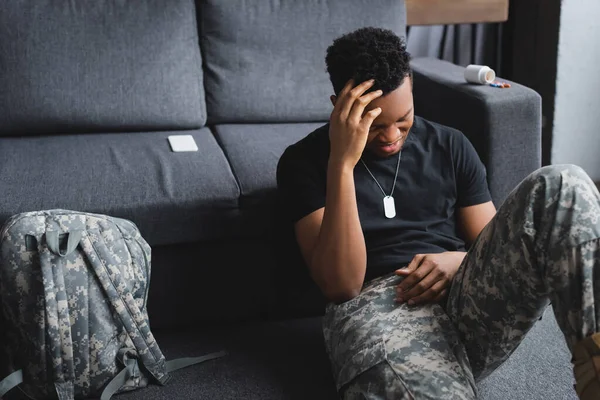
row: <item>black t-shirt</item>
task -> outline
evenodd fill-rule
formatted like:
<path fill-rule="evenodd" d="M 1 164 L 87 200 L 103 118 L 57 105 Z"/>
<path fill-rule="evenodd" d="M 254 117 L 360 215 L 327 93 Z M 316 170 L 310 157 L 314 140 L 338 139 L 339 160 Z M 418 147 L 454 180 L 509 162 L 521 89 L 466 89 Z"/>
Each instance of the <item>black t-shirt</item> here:
<path fill-rule="evenodd" d="M 356 165 L 354 173 L 358 211 L 367 249 L 367 281 L 405 266 L 419 253 L 438 253 L 448 251 L 464 251 L 466 243 L 458 236 L 455 209 L 483 203 L 491 200 L 486 179 L 486 170 L 474 148 L 465 136 L 457 130 L 417 117 L 403 147 L 396 186 L 393 194 L 397 216 L 391 219 L 385 218 L 382 191 L 361 162 Z M 277 179 L 282 207 L 291 225 L 316 210 L 325 206 L 327 166 L 330 148 L 328 123 L 286 149 L 278 164 Z M 391 192 L 398 159 L 398 154 L 384 159 L 369 155 L 365 152 L 362 158 L 387 195 Z"/>

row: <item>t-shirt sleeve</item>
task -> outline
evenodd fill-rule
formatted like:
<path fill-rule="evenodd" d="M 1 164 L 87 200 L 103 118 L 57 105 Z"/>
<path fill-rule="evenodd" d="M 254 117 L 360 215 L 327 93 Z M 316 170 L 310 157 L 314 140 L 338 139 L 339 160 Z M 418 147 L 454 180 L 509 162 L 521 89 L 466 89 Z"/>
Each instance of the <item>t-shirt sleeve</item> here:
<path fill-rule="evenodd" d="M 277 171 L 277 183 L 280 211 L 289 222 L 294 223 L 313 212 L 325 206 L 326 186 L 325 178 L 319 170 L 318 164 L 310 158 L 301 156 L 297 151 L 291 151 L 289 148 L 282 156 L 279 161 Z"/>
<path fill-rule="evenodd" d="M 486 169 L 474 147 L 464 134 L 457 132 L 455 136 L 454 151 L 454 157 L 457 191 L 457 207 L 466 207 L 480 204 L 488 202 L 492 200 L 487 182 L 487 176 Z"/>

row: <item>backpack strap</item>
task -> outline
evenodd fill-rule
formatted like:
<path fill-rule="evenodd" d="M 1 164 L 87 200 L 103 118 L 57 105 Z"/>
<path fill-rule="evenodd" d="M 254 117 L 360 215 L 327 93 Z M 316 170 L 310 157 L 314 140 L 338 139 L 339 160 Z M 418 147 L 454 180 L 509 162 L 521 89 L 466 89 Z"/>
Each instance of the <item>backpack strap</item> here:
<path fill-rule="evenodd" d="M 73 230 L 67 234 L 67 245 L 65 251 L 61 250 L 59 244 L 59 240 L 60 234 L 56 231 L 46 231 L 46 243 L 49 249 L 55 254 L 61 257 L 65 257 L 75 250 L 79 244 L 82 236 L 82 230 Z"/>
<path fill-rule="evenodd" d="M 190 357 L 174 359 L 166 362 L 166 368 L 168 373 L 197 364 L 210 360 L 223 357 L 227 355 L 227 352 L 221 351 L 198 357 Z"/>
<path fill-rule="evenodd" d="M 120 263 L 110 252 L 103 241 L 101 235 L 90 235 L 89 232 L 84 232 L 81 242 L 82 249 L 102 287 L 112 307 L 117 314 L 135 347 L 140 361 L 147 371 L 161 384 L 165 384 L 169 377 L 166 372 L 165 359 L 156 341 L 151 332 L 147 319 L 138 306 L 121 274 Z"/>
<path fill-rule="evenodd" d="M 23 382 L 23 375 L 22 370 L 18 370 L 5 377 L 0 383 L 0 399 L 9 391 Z"/>
<path fill-rule="evenodd" d="M 101 394 L 100 400 L 110 400 L 113 395 L 118 392 L 120 388 L 124 386 L 127 382 L 134 374 L 134 372 L 137 367 L 137 361 L 134 359 L 129 359 L 126 363 L 126 367 L 117 374 L 107 385 L 104 389 Z"/>
<path fill-rule="evenodd" d="M 65 261 L 64 257 L 75 249 L 79 241 L 80 232 L 69 233 L 67 251 L 61 253 L 58 247 L 59 233 L 55 231 L 47 231 L 46 236 L 46 244 L 40 244 L 39 251 L 45 298 L 46 332 L 48 340 L 48 350 L 53 368 L 54 383 L 59 400 L 74 400 L 74 382 L 73 347 L 69 309 L 63 272 Z"/>
<path fill-rule="evenodd" d="M 168 380 L 170 372 L 206 361 L 225 356 L 225 352 L 212 353 L 201 357 L 176 359 L 167 362 L 159 348 L 157 343 L 150 330 L 147 319 L 137 305 L 122 276 L 118 261 L 113 257 L 103 241 L 101 235 L 91 235 L 85 231 L 81 241 L 81 247 L 111 304 L 129 335 L 137 351 L 139 360 L 146 370 L 161 384 L 165 384 Z M 106 386 L 101 396 L 101 400 L 109 400 L 127 381 L 138 367 L 138 360 L 127 360 L 125 368 Z"/>
<path fill-rule="evenodd" d="M 129 359 L 126 363 L 126 367 L 107 384 L 101 394 L 100 400 L 110 400 L 114 394 L 118 392 L 121 387 L 134 375 L 134 371 L 139 367 L 136 359 Z M 174 359 L 166 362 L 166 371 L 169 373 L 180 369 L 207 361 L 225 356 L 227 353 L 223 351 L 214 353 L 199 357 L 193 357 Z"/>
<path fill-rule="evenodd" d="M 86 230 L 81 237 L 81 248 L 105 293 L 112 307 L 117 314 L 136 349 L 139 359 L 135 360 L 127 360 L 124 369 L 108 383 L 101 396 L 101 400 L 109 400 L 128 380 L 138 368 L 138 360 L 151 375 L 161 384 L 166 384 L 169 378 L 169 372 L 206 361 L 225 356 L 225 352 L 212 353 L 201 357 L 176 359 L 166 363 L 164 356 L 160 350 L 156 341 L 150 330 L 146 315 L 140 310 L 121 274 L 120 263 L 111 253 L 104 242 L 101 235 L 91 235 Z"/>

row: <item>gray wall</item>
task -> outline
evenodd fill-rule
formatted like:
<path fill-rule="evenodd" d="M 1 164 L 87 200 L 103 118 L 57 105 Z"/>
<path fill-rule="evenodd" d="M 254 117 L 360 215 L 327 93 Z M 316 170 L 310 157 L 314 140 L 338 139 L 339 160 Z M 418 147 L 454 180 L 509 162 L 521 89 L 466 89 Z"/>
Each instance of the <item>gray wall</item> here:
<path fill-rule="evenodd" d="M 554 122 L 551 162 L 555 164 L 569 163 L 581 166 L 596 182 L 600 182 L 600 24 L 598 20 L 600 13 L 600 0 L 562 0 L 558 54 Z"/>

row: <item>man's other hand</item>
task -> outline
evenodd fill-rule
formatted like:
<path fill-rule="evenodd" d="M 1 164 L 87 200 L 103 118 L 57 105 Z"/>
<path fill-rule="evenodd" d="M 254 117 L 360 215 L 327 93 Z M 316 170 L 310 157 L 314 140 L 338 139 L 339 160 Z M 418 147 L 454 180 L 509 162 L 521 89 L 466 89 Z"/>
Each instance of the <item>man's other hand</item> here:
<path fill-rule="evenodd" d="M 448 289 L 466 254 L 465 252 L 447 252 L 436 254 L 422 254 L 416 255 L 407 267 L 395 271 L 396 275 L 404 277 L 404 280 L 396 287 L 396 302 L 401 303 L 406 302 L 410 305 L 426 303 L 438 302 L 444 299 L 448 292 Z"/>

